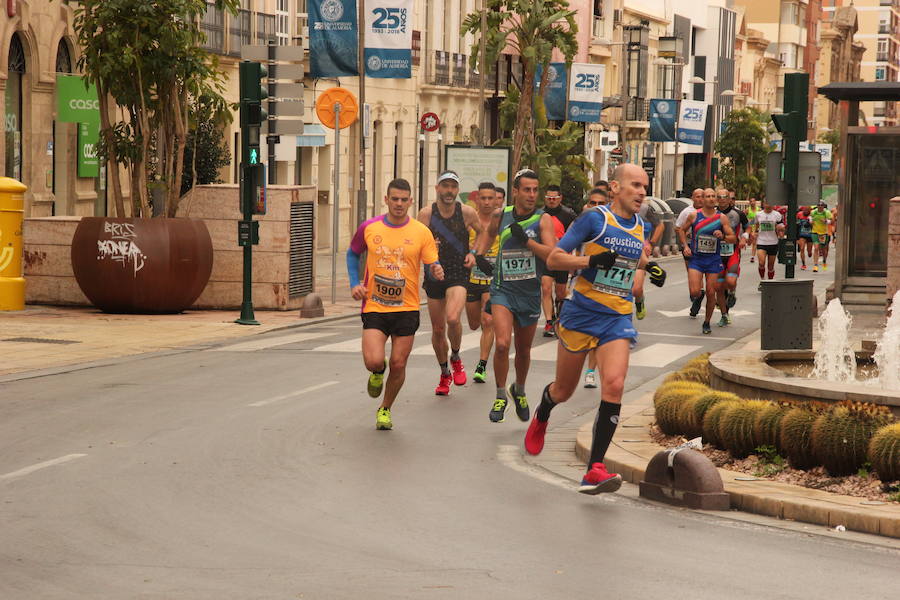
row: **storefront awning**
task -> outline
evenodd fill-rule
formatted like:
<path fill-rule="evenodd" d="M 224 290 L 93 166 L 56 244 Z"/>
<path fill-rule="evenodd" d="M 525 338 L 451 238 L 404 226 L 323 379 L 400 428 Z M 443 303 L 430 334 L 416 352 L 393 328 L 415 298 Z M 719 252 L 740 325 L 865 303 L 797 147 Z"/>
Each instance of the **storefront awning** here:
<path fill-rule="evenodd" d="M 300 147 L 321 147 L 326 145 L 326 133 L 324 127 L 319 124 L 304 124 L 304 134 L 297 136 L 296 146 Z"/>
<path fill-rule="evenodd" d="M 836 103 L 843 100 L 856 101 L 891 101 L 900 100 L 900 82 L 878 81 L 876 82 L 834 82 L 818 88 L 818 93 Z"/>

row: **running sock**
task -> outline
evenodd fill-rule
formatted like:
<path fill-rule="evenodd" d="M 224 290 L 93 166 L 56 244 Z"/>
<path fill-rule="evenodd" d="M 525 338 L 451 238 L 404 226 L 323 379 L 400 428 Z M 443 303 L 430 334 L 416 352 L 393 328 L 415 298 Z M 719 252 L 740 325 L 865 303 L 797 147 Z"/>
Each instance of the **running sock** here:
<path fill-rule="evenodd" d="M 487 363 L 487 361 L 485 360 L 479 360 L 477 367 L 477 369 L 486 369 Z"/>
<path fill-rule="evenodd" d="M 551 397 L 549 391 L 551 384 L 548 384 L 544 389 L 541 401 L 536 411 L 535 415 L 537 420 L 543 422 L 547 422 L 549 419 L 551 410 L 556 406 Z"/>
<path fill-rule="evenodd" d="M 496 398 L 501 399 L 508 400 L 507 392 L 505 388 L 506 387 L 497 387 Z"/>
<path fill-rule="evenodd" d="M 370 371 L 374 374 L 384 374 L 386 370 L 386 367 L 385 367 L 380 368 L 382 369 Z"/>
<path fill-rule="evenodd" d="M 601 401 L 594 427 L 589 465 L 599 462 L 603 462 L 604 458 L 612 439 L 618 423 L 621 406 L 618 404 L 605 401 Z"/>
<path fill-rule="evenodd" d="M 774 279 L 775 273 L 775 271 L 773 270 L 769 270 L 768 273 L 768 279 L 770 280 Z"/>
<path fill-rule="evenodd" d="M 450 358 L 451 361 L 456 361 L 460 360 L 460 358 L 459 354 L 460 350 L 458 349 L 451 349 L 451 353 Z"/>
<path fill-rule="evenodd" d="M 517 396 L 521 396 L 525 395 L 525 393 L 524 386 L 520 386 L 517 382 L 512 384 L 513 393 Z"/>
<path fill-rule="evenodd" d="M 450 372 L 447 361 L 443 363 L 439 363 L 439 365 L 441 370 L 441 374 L 445 376 L 450 374 Z"/>

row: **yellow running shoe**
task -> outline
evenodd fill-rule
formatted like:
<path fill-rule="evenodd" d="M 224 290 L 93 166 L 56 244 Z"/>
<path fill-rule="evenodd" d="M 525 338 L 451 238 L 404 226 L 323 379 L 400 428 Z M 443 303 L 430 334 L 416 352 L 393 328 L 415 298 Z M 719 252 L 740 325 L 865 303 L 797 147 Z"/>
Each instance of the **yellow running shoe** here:
<path fill-rule="evenodd" d="M 391 412 L 389 408 L 381 407 L 377 410 L 376 419 L 376 430 L 391 430 L 392 428 Z"/>
<path fill-rule="evenodd" d="M 381 373 L 370 373 L 367 385 L 367 391 L 371 398 L 375 398 L 379 397 L 383 389 L 384 377 L 384 371 Z M 387 367 L 387 361 L 385 361 L 385 371 Z"/>

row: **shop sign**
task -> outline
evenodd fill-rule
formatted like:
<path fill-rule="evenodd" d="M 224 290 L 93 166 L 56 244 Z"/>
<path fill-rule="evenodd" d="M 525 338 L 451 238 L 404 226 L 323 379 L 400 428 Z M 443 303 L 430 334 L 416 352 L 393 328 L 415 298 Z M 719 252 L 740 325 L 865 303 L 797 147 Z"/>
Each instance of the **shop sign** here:
<path fill-rule="evenodd" d="M 97 148 L 99 140 L 99 126 L 95 123 L 80 123 L 78 127 L 78 154 L 77 173 L 78 177 L 98 177 L 100 173 L 99 170 L 99 162 L 97 154 Z"/>
<path fill-rule="evenodd" d="M 81 76 L 57 75 L 57 121 L 62 122 L 87 123 L 99 123 L 100 117 L 98 96 L 94 85 L 86 83 Z"/>

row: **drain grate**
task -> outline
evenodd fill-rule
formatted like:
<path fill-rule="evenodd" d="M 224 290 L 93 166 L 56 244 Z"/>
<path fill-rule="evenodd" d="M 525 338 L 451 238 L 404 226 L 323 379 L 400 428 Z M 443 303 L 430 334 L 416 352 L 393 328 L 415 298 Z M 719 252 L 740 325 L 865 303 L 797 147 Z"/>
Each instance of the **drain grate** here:
<path fill-rule="evenodd" d="M 0 340 L 6 342 L 36 343 L 51 344 L 60 344 L 64 345 L 82 343 L 79 341 L 45 338 L 16 337 L 18 338 L 9 338 Z"/>

